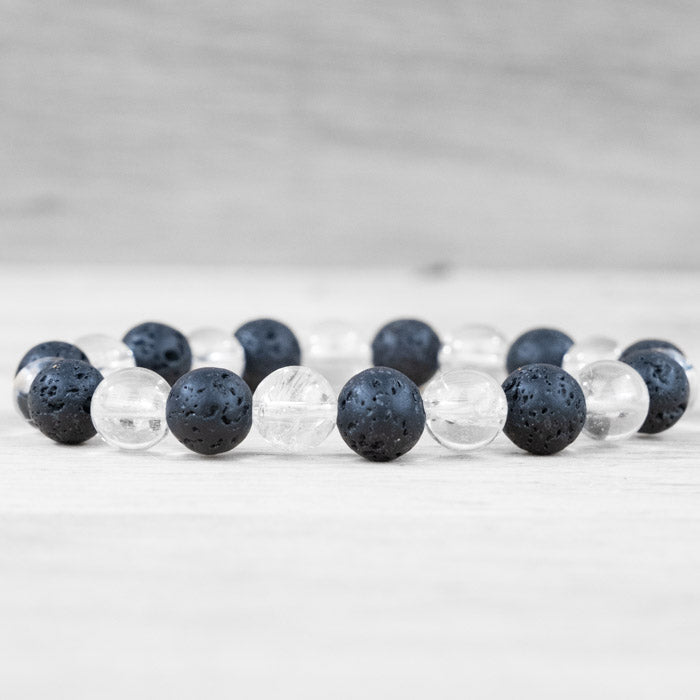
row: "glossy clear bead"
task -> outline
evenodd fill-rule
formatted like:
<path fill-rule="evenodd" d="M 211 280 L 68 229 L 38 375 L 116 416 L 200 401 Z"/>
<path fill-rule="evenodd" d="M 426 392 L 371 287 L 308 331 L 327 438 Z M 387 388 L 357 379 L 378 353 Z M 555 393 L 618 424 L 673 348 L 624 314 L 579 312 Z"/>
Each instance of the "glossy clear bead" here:
<path fill-rule="evenodd" d="M 630 365 L 617 361 L 605 360 L 595 362 L 581 369 L 578 380 L 585 396 L 587 414 L 583 430 L 590 437 L 597 440 L 611 441 L 624 439 L 636 433 L 645 421 L 649 408 L 649 393 L 643 378 Z"/>
<path fill-rule="evenodd" d="M 188 337 L 192 355 L 192 369 L 207 367 L 214 367 L 227 369 L 240 376 L 244 374 L 245 364 L 245 352 L 243 347 L 236 337 L 231 333 L 218 328 L 210 327 L 195 329 Z"/>
<path fill-rule="evenodd" d="M 315 370 L 328 380 L 337 394 L 347 381 L 356 374 L 372 365 L 369 345 L 362 337 L 355 328 L 345 322 L 334 320 L 326 320 L 313 327 L 308 335 L 308 339 L 305 345 L 303 360 L 305 364 Z"/>
<path fill-rule="evenodd" d="M 102 334 L 91 334 L 83 336 L 75 341 L 75 345 L 85 353 L 91 365 L 100 371 L 106 377 L 115 371 L 136 366 L 132 350 L 123 342 L 110 336 Z"/>
<path fill-rule="evenodd" d="M 12 398 L 13 404 L 19 415 L 33 425 L 28 410 L 28 395 L 32 384 L 37 375 L 44 369 L 61 358 L 53 357 L 44 357 L 33 361 L 24 366 L 16 375 L 13 380 L 12 391 Z"/>
<path fill-rule="evenodd" d="M 474 369 L 489 374 L 500 381 L 505 377 L 505 361 L 508 350 L 508 340 L 501 332 L 491 326 L 479 324 L 467 324 L 445 335 L 439 358 L 440 368 L 444 371 L 455 369 Z"/>
<path fill-rule="evenodd" d="M 166 404 L 171 386 L 158 374 L 145 368 L 136 367 L 119 370 L 109 375 L 98 386 L 91 401 L 91 415 L 94 426 L 104 441 L 115 447 L 126 450 L 144 450 L 154 446 L 167 435 Z"/>
<path fill-rule="evenodd" d="M 337 410 L 336 394 L 328 381 L 321 375 L 309 367 L 289 366 L 277 370 L 266 377 L 258 386 L 253 397 L 253 413 L 255 426 L 264 439 L 271 444 L 290 452 L 298 452 L 318 447 L 334 429 Z"/>
<path fill-rule="evenodd" d="M 577 380 L 581 370 L 586 366 L 594 362 L 606 360 L 617 360 L 621 352 L 621 348 L 618 342 L 610 338 L 602 336 L 593 336 L 574 343 L 564 356 L 562 362 L 562 368 Z"/>
<path fill-rule="evenodd" d="M 508 408 L 505 394 L 499 383 L 490 375 L 479 371 L 467 369 L 456 369 L 441 373 L 431 381 L 423 391 L 423 400 L 426 413 L 426 423 L 428 430 L 435 440 L 446 447 L 459 451 L 468 451 L 480 448 L 490 443 L 499 433 L 505 424 Z"/>

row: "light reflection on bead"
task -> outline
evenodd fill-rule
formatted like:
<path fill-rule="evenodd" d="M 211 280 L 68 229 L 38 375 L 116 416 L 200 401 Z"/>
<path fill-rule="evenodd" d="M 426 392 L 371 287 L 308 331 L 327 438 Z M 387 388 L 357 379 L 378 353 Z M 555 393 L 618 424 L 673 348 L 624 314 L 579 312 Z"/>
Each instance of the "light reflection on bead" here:
<path fill-rule="evenodd" d="M 103 376 L 107 376 L 115 371 L 135 366 L 135 360 L 132 350 L 123 342 L 110 336 L 102 334 L 91 334 L 80 337 L 75 343 L 86 354 L 91 365 L 100 371 Z"/>
<path fill-rule="evenodd" d="M 328 380 L 337 394 L 347 381 L 354 375 L 372 365 L 369 345 L 351 325 L 339 320 L 326 320 L 315 325 L 308 334 L 308 339 L 304 348 L 303 359 L 304 364 L 315 370 Z"/>
<path fill-rule="evenodd" d="M 207 367 L 214 367 L 227 369 L 240 376 L 244 374 L 245 364 L 245 353 L 243 347 L 236 337 L 231 333 L 218 328 L 210 327 L 204 327 L 195 330 L 189 335 L 188 339 L 192 353 L 192 369 Z"/>
<path fill-rule="evenodd" d="M 649 395 L 647 387 L 641 375 L 628 365 L 620 361 L 605 360 L 591 363 L 582 369 L 578 378 L 586 400 L 586 419 L 583 430 L 592 439 L 610 441 L 624 439 L 636 433 L 645 421 L 649 408 Z"/>
<path fill-rule="evenodd" d="M 593 336 L 574 343 L 564 356 L 562 362 L 562 368 L 577 380 L 582 369 L 586 366 L 594 362 L 606 360 L 618 360 L 621 351 L 621 347 L 616 340 L 603 336 Z"/>
<path fill-rule="evenodd" d="M 426 415 L 426 424 L 430 434 L 441 444 L 456 451 L 468 451 L 480 448 L 490 443 L 502 429 L 505 423 L 508 409 L 506 397 L 502 388 L 491 375 L 478 371 L 467 369 L 457 369 L 441 373 L 428 384 L 423 393 L 423 399 Z"/>
<path fill-rule="evenodd" d="M 166 419 L 166 404 L 170 390 L 169 384 L 158 374 L 145 368 L 136 367 L 119 370 L 111 374 L 100 383 L 94 393 L 91 404 L 91 415 L 94 426 L 104 441 L 115 447 L 126 450 L 144 450 L 154 446 L 168 434 Z"/>
<path fill-rule="evenodd" d="M 336 395 L 329 382 L 321 375 L 309 367 L 289 366 L 277 370 L 266 377 L 258 386 L 253 396 L 253 408 L 254 424 L 263 438 L 271 444 L 290 452 L 297 452 L 316 447 L 324 441 L 334 428 L 337 409 Z"/>
<path fill-rule="evenodd" d="M 24 366 L 17 374 L 14 378 L 12 389 L 12 398 L 14 407 L 20 415 L 32 425 L 34 425 L 29 413 L 28 404 L 28 396 L 32 383 L 38 374 L 44 369 L 61 358 L 53 357 L 44 357 L 33 361 Z"/>
<path fill-rule="evenodd" d="M 473 369 L 489 374 L 499 381 L 503 380 L 505 376 L 505 360 L 508 349 L 508 340 L 501 332 L 491 326 L 479 324 L 467 324 L 446 335 L 440 352 L 439 359 L 440 368 L 444 371 L 455 369 Z"/>

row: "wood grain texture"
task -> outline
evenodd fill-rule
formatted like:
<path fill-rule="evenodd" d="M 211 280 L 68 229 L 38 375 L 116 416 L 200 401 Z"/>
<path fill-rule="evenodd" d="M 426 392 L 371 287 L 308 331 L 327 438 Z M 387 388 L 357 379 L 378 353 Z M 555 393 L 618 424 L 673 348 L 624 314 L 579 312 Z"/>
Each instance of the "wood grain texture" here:
<path fill-rule="evenodd" d="M 699 420 L 696 412 L 665 435 L 604 447 L 582 439 L 557 457 L 535 458 L 518 451 L 503 436 L 481 453 L 458 458 L 426 437 L 400 463 L 367 464 L 346 449 L 337 434 L 310 456 L 274 455 L 255 434 L 232 454 L 211 460 L 190 455 L 171 438 L 144 455 L 121 454 L 96 440 L 76 449 L 56 446 L 23 425 L 5 400 L 0 410 L 0 686 L 4 698 L 302 697 L 695 698 L 700 690 L 700 515 Z M 697 276 L 614 273 L 489 274 L 466 270 L 440 276 L 396 272 L 125 268 L 3 268 L 0 272 L 0 319 L 4 334 L 0 369 L 8 378 L 24 348 L 47 337 L 73 338 L 89 330 L 117 333 L 150 316 L 188 328 L 213 321 L 232 326 L 263 312 L 286 319 L 301 331 L 316 319 L 337 315 L 357 322 L 369 333 L 381 321 L 406 312 L 432 319 L 441 330 L 461 321 L 491 321 L 513 335 L 531 324 L 549 322 L 582 336 L 597 330 L 627 341 L 651 333 L 675 339 L 691 355 L 700 353 L 700 329 L 696 320 L 700 289 Z"/>
<path fill-rule="evenodd" d="M 337 2 L 263 0 L 249 3 L 144 0 L 46 3 L 39 0 L 1 0 L 0 45 L 0 256 L 7 261 L 31 261 L 44 254 L 54 260 L 245 262 L 385 264 L 447 261 L 476 266 L 571 264 L 616 267 L 700 266 L 700 120 L 700 4 L 682 0 L 503 1 Z"/>

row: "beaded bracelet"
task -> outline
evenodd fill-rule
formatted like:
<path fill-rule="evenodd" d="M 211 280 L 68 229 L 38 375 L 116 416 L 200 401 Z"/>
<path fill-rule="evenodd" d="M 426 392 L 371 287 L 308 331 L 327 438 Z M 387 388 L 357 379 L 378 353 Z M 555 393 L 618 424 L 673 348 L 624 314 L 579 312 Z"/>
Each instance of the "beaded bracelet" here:
<path fill-rule="evenodd" d="M 285 325 L 269 318 L 246 322 L 232 335 L 220 329 L 202 328 L 186 337 L 171 326 L 152 322 L 136 325 L 120 341 L 104 335 L 83 336 L 73 344 L 51 340 L 31 348 L 19 362 L 13 386 L 13 400 L 21 415 L 48 437 L 63 444 L 79 444 L 99 433 L 106 443 L 124 450 L 145 450 L 159 443 L 170 431 L 187 449 L 210 456 L 231 450 L 246 438 L 254 421 L 264 440 L 286 451 L 299 452 L 320 446 L 336 426 L 349 448 L 370 461 L 390 461 L 407 453 L 418 441 L 425 426 L 439 444 L 464 453 L 487 445 L 502 431 L 516 446 L 537 455 L 555 454 L 572 443 L 583 432 L 595 440 L 621 440 L 635 433 L 660 433 L 676 424 L 696 394 L 696 372 L 677 345 L 657 339 L 641 340 L 622 351 L 611 339 L 596 337 L 577 343 L 559 330 L 543 328 L 529 330 L 509 345 L 503 335 L 488 326 L 465 326 L 441 342 L 432 327 L 415 319 L 393 320 L 378 331 L 371 345 L 371 368 L 368 347 L 354 330 L 337 322 L 322 323 L 311 335 L 305 353 L 309 366 L 301 366 L 301 349 L 295 334 Z M 510 374 L 499 384 L 506 369 Z"/>

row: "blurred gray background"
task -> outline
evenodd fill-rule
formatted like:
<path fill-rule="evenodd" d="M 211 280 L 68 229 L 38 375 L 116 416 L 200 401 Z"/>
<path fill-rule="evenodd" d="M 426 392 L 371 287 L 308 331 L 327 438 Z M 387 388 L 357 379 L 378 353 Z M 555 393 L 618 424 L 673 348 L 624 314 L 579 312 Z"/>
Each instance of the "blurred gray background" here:
<path fill-rule="evenodd" d="M 697 267 L 700 262 L 700 2 L 670 0 L 516 1 L 344 2 L 101 0 L 90 1 L 0 0 L 0 236 L 2 261 L 129 261 L 407 265 Z"/>

